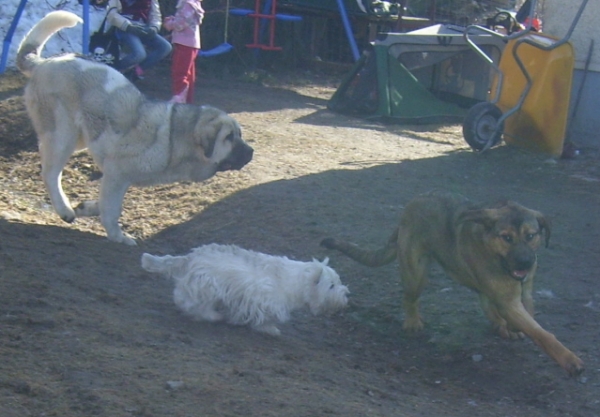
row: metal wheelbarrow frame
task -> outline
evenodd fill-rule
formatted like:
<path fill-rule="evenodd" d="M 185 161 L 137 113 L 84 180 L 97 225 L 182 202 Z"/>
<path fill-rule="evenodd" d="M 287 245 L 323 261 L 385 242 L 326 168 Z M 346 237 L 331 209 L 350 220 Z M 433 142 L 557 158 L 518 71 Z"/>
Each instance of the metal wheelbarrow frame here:
<path fill-rule="evenodd" d="M 571 46 L 568 42 L 575 27 L 588 1 L 583 0 L 570 28 L 562 39 L 556 39 L 544 34 L 532 33 L 529 27 L 522 31 L 507 36 L 478 25 L 471 25 L 465 28 L 464 36 L 467 43 L 492 67 L 496 74 L 490 93 L 490 101 L 478 103 L 469 110 L 463 122 L 463 136 L 474 151 L 483 152 L 499 143 L 504 133 L 505 141 L 555 155 L 561 155 L 566 130 L 574 56 Z M 498 65 L 478 47 L 468 36 L 478 31 L 502 38 L 508 43 Z M 547 63 L 534 59 L 529 59 L 532 54 L 543 60 L 547 58 L 555 64 L 554 80 L 545 80 L 546 73 L 532 75 L 530 67 L 537 65 L 539 71 L 545 71 Z M 512 88 L 522 86 L 522 90 L 518 98 L 512 97 L 507 92 L 507 82 Z M 532 90 L 536 93 L 537 100 L 527 104 L 534 107 L 522 111 L 525 103 Z M 542 96 L 540 101 L 540 91 L 555 95 L 557 91 L 565 96 L 555 100 Z M 533 0 L 529 18 L 530 23 L 533 19 L 536 2 Z M 557 77 L 563 81 L 562 89 L 554 89 Z M 557 67 L 560 72 L 568 72 L 568 78 L 556 76 Z M 515 64 L 519 73 L 511 71 Z M 529 52 L 528 57 L 523 51 Z M 510 51 L 510 56 L 504 55 Z M 546 83 L 550 88 L 546 89 Z"/>

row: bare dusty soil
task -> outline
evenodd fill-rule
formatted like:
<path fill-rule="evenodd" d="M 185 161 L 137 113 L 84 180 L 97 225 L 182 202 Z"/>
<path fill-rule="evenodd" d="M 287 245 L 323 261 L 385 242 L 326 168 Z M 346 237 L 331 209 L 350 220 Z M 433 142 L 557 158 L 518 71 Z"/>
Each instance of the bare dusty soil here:
<path fill-rule="evenodd" d="M 51 416 L 412 416 L 600 417 L 600 232 L 600 176 L 598 151 L 584 148 L 576 159 L 556 160 L 503 145 L 483 154 L 472 153 L 463 141 L 459 126 L 398 126 L 357 119 L 329 112 L 325 106 L 339 79 L 312 73 L 277 75 L 258 83 L 252 77 L 208 76 L 199 81 L 197 102 L 213 104 L 232 114 L 242 124 L 246 140 L 255 148 L 255 159 L 241 171 L 222 174 L 202 184 L 177 184 L 130 190 L 126 197 L 122 222 L 125 230 L 139 239 L 137 248 L 108 242 L 97 219 L 82 219 L 71 225 L 62 222 L 52 210 L 42 184 L 35 137 L 22 102 L 23 78 L 11 72 L 0 75 L 0 413 L 4 417 Z M 477 201 L 492 201 L 507 197 L 544 213 L 554 221 L 550 247 L 540 249 L 536 293 L 537 321 L 583 359 L 587 368 L 581 377 L 571 378 L 529 340 L 505 341 L 494 334 L 479 308 L 476 295 L 450 281 L 441 270 L 434 268 L 421 303 L 427 327 L 420 335 L 410 336 L 401 330 L 401 292 L 396 265 L 371 270 L 318 246 L 325 236 L 342 237 L 372 248 L 384 242 L 403 205 L 416 195 L 432 190 L 457 191 Z M 349 308 L 333 317 L 314 317 L 303 311 L 282 327 L 281 338 L 263 336 L 243 327 L 193 322 L 179 313 L 172 301 L 172 283 L 140 269 L 141 253 L 184 254 L 194 247 L 213 242 L 226 243 L 301 260 L 328 257 L 352 292 Z M 74 203 L 95 197 L 99 177 L 87 153 L 75 155 L 64 175 L 64 188 Z M 153 71 L 139 86 L 149 97 L 169 98 L 168 66 Z"/>

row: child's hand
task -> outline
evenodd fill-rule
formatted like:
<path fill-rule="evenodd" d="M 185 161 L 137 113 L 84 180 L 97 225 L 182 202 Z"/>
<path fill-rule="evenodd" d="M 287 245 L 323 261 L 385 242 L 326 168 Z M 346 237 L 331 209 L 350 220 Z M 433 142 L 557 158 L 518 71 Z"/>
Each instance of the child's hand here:
<path fill-rule="evenodd" d="M 173 30 L 174 20 L 175 20 L 174 16 L 167 16 L 169 17 L 165 17 L 163 25 L 167 30 L 171 31 Z"/>

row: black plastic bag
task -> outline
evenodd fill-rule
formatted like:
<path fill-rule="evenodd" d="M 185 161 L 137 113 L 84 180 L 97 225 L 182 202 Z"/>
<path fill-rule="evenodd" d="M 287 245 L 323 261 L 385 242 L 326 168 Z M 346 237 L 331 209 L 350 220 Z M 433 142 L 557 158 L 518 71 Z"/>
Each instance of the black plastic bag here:
<path fill-rule="evenodd" d="M 120 49 L 119 40 L 117 36 L 116 28 L 112 26 L 107 30 L 105 30 L 106 24 L 106 17 L 100 27 L 95 33 L 90 36 L 89 51 L 90 56 L 94 61 L 108 65 L 112 67 L 115 67 L 119 61 L 120 55 Z"/>
<path fill-rule="evenodd" d="M 89 5 L 98 8 L 105 8 L 108 4 L 108 0 L 89 0 Z M 83 0 L 78 0 L 78 2 L 81 6 L 83 4 Z"/>

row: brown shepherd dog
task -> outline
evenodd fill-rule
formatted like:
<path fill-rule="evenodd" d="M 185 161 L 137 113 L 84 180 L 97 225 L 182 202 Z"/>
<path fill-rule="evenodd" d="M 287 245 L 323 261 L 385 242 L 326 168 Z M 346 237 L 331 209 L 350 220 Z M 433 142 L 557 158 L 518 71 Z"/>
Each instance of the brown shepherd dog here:
<path fill-rule="evenodd" d="M 546 331 L 535 321 L 532 294 L 534 277 L 537 266 L 536 250 L 539 246 L 544 232 L 547 247 L 551 232 L 549 223 L 542 213 L 528 209 L 514 202 L 507 202 L 487 207 L 476 206 L 462 196 L 442 194 L 428 194 L 415 199 L 407 205 L 385 247 L 374 251 L 367 251 L 352 244 L 330 238 L 323 239 L 321 245 L 330 249 L 336 249 L 353 259 L 365 265 L 374 267 L 386 265 L 398 258 L 403 286 L 403 307 L 405 314 L 403 328 L 408 331 L 417 331 L 423 329 L 423 322 L 418 310 L 418 300 L 427 280 L 427 270 L 431 260 L 439 263 L 451 278 L 478 293 L 483 311 L 504 338 L 519 338 L 526 334 L 564 369 L 571 375 L 578 375 L 584 370 L 582 360 L 558 341 L 554 335 Z"/>

